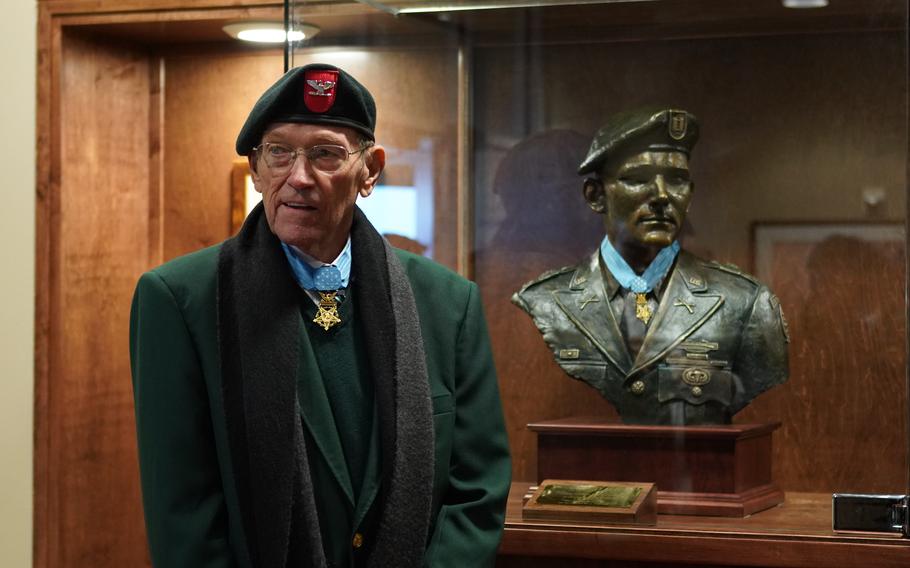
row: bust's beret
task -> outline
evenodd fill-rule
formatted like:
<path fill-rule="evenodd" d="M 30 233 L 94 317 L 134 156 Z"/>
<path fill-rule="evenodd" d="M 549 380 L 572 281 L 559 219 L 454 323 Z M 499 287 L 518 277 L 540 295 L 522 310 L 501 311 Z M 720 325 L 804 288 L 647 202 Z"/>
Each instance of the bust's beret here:
<path fill-rule="evenodd" d="M 238 136 L 235 147 L 238 154 L 247 155 L 260 143 L 263 133 L 270 124 L 278 122 L 307 123 L 351 127 L 371 140 L 375 140 L 376 107 L 373 97 L 363 85 L 343 70 L 329 64 L 311 64 L 290 70 L 264 92 L 252 109 Z"/>
<path fill-rule="evenodd" d="M 687 111 L 664 108 L 649 108 L 624 112 L 614 115 L 595 135 L 587 155 L 577 170 L 579 175 L 599 173 L 605 164 L 645 151 L 678 151 L 689 155 L 698 138 L 698 125 L 696 117 Z"/>

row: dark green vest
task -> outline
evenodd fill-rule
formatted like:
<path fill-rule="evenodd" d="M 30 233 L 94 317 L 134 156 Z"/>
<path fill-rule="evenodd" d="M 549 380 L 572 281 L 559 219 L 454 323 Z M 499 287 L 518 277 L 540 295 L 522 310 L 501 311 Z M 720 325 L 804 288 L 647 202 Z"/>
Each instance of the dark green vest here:
<path fill-rule="evenodd" d="M 340 323 L 326 330 L 312 322 L 317 310 L 311 299 L 301 291 L 301 311 L 305 333 L 301 338 L 301 368 L 298 374 L 298 395 L 305 425 L 306 443 L 324 548 L 330 566 L 349 566 L 364 563 L 376 522 L 374 502 L 378 494 L 381 464 L 372 379 L 364 345 L 362 325 L 358 324 L 355 300 L 349 289 L 345 299 L 339 306 Z M 347 498 L 337 499 L 340 491 Z"/>

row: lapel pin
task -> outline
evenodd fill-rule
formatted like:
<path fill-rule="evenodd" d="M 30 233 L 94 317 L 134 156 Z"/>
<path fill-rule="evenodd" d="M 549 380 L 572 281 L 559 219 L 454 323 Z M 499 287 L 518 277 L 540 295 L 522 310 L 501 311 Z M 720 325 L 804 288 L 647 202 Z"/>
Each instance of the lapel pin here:
<path fill-rule="evenodd" d="M 682 298 L 677 298 L 672 306 L 677 307 L 685 307 L 690 314 L 694 314 L 694 305 L 686 302 L 681 299 Z"/>
<path fill-rule="evenodd" d="M 583 311 L 588 304 L 593 303 L 599 302 L 601 300 L 595 295 L 593 295 L 588 298 L 584 299 L 580 299 L 578 303 L 580 311 Z"/>

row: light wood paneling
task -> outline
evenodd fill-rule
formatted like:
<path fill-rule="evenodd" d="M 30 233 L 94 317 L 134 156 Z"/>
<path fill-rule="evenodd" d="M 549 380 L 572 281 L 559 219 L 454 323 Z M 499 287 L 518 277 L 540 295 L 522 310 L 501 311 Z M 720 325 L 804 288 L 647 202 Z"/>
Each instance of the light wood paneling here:
<path fill-rule="evenodd" d="M 125 48 L 107 49 L 75 34 L 63 35 L 60 93 L 60 143 L 59 214 L 54 220 L 55 239 L 50 296 L 50 331 L 53 356 L 48 371 L 47 407 L 41 413 L 48 422 L 49 451 L 47 469 L 51 497 L 48 514 L 50 547 L 49 564 L 63 566 L 147 566 L 135 443 L 135 427 L 128 355 L 128 314 L 135 281 L 147 263 L 149 188 L 149 66 L 146 56 Z"/>
<path fill-rule="evenodd" d="M 33 529 L 34 565 L 42 568 L 50 565 L 49 559 L 56 553 L 56 517 L 51 510 L 51 504 L 58 494 L 53 489 L 51 430 L 49 411 L 51 354 L 55 347 L 56 335 L 51 336 L 52 282 L 56 277 L 56 228 L 57 222 L 60 166 L 59 161 L 59 84 L 58 77 L 61 30 L 51 17 L 46 5 L 38 5 L 38 48 L 36 130 L 36 160 L 37 166 L 36 187 L 35 266 L 35 399 L 34 506 Z"/>
<path fill-rule="evenodd" d="M 230 195 L 232 163 L 237 156 L 234 150 L 234 143 L 248 113 L 261 93 L 283 73 L 283 59 L 280 52 L 271 50 L 266 52 L 229 54 L 207 53 L 199 55 L 189 52 L 167 56 L 165 60 L 165 110 L 166 122 L 164 138 L 167 157 L 164 168 L 163 256 L 165 260 L 220 242 L 230 235 L 231 219 Z"/>

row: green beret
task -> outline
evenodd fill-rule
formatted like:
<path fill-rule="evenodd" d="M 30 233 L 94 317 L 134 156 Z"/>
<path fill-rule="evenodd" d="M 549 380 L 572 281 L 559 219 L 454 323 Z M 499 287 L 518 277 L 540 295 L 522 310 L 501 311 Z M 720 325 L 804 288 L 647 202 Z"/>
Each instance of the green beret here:
<path fill-rule="evenodd" d="M 587 155 L 577 171 L 579 175 L 599 173 L 606 164 L 613 160 L 646 151 L 678 151 L 689 155 L 698 138 L 698 126 L 696 117 L 687 111 L 663 108 L 650 108 L 623 112 L 615 115 L 609 119 L 606 125 L 599 129 L 595 135 Z"/>
<path fill-rule="evenodd" d="M 376 119 L 376 109 L 374 99 L 365 87 L 345 71 L 329 64 L 312 64 L 289 70 L 259 98 L 250 113 L 238 136 L 235 147 L 238 154 L 247 155 L 260 143 L 262 135 L 270 124 L 280 122 L 323 124 L 353 128 L 371 140 L 375 140 L 374 131 Z"/>

